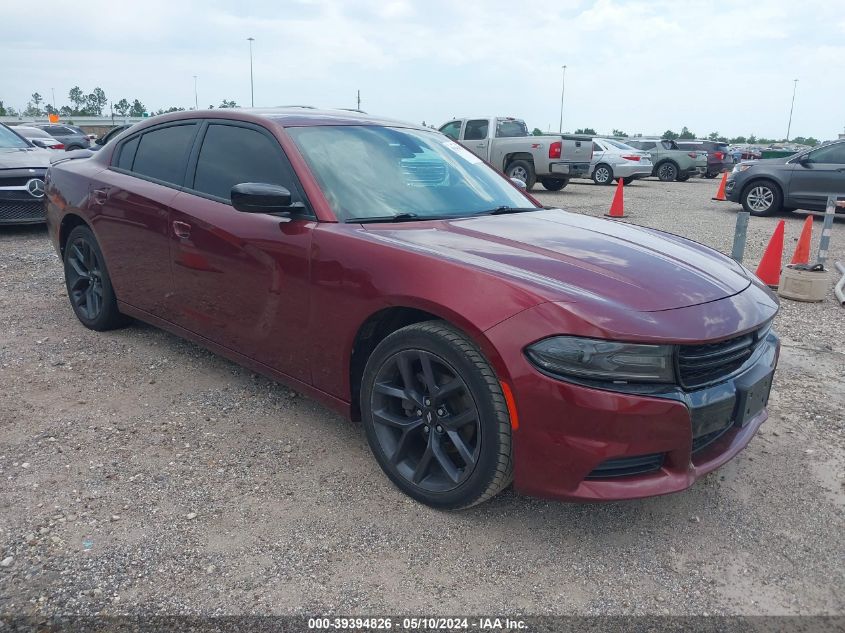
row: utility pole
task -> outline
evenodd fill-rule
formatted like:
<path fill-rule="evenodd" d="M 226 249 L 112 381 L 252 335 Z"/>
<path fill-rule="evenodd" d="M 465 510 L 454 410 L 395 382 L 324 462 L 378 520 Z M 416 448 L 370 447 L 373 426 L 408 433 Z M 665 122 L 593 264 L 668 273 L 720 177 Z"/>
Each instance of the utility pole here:
<path fill-rule="evenodd" d="M 361 105 L 360 88 L 357 92 L 357 110 L 360 110 Z"/>
<path fill-rule="evenodd" d="M 250 54 L 250 75 L 251 97 L 251 107 L 255 108 L 254 107 L 254 91 L 253 68 L 253 47 L 254 37 L 248 37 Z"/>
<path fill-rule="evenodd" d="M 795 96 L 797 88 L 798 79 L 794 79 L 794 86 L 789 118 L 788 128 L 786 138 L 786 140 L 788 143 L 791 129 L 791 123 L 794 107 Z"/>
<path fill-rule="evenodd" d="M 562 65 L 562 80 L 561 101 L 560 112 L 559 133 L 562 133 L 562 127 L 564 106 L 565 84 L 566 65 Z"/>
<path fill-rule="evenodd" d="M 197 75 L 193 75 L 194 82 L 195 102 L 195 110 L 198 110 L 198 102 L 197 81 Z"/>
<path fill-rule="evenodd" d="M 51 88 L 52 96 L 52 104 L 51 104 L 54 111 L 58 112 L 57 108 L 56 107 L 55 96 L 55 92 L 54 88 Z"/>

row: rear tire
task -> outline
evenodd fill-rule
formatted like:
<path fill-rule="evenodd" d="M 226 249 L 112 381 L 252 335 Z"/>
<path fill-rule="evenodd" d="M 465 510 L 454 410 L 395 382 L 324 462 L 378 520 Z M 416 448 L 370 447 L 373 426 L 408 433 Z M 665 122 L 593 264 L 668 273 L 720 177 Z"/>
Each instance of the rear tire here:
<path fill-rule="evenodd" d="M 569 184 L 569 178 L 562 179 L 558 179 L 546 177 L 542 177 L 538 179 L 545 189 L 552 191 L 558 191 L 564 188 Z"/>
<path fill-rule="evenodd" d="M 769 180 L 759 180 L 749 183 L 742 192 L 740 200 L 744 210 L 755 216 L 761 217 L 768 216 L 781 211 L 782 207 L 782 195 L 778 186 L 773 182 Z"/>
<path fill-rule="evenodd" d="M 660 181 L 665 182 L 671 182 L 676 180 L 679 173 L 678 165 L 671 161 L 665 161 L 660 163 L 654 168 L 654 172 Z"/>
<path fill-rule="evenodd" d="M 510 178 L 516 178 L 526 183 L 526 190 L 530 191 L 536 183 L 536 177 L 534 167 L 531 162 L 524 160 L 517 160 L 512 162 L 507 166 L 506 175 Z"/>
<path fill-rule="evenodd" d="M 613 174 L 613 168 L 606 164 L 602 163 L 596 166 L 592 174 L 592 180 L 599 185 L 610 185 L 614 179 Z"/>
<path fill-rule="evenodd" d="M 719 174 L 719 172 L 707 172 L 705 175 L 705 177 L 709 179 L 713 179 L 716 178 Z"/>
<path fill-rule="evenodd" d="M 87 328 L 98 331 L 103 331 L 118 328 L 127 322 L 126 317 L 119 312 L 116 299 L 102 252 L 92 231 L 86 226 L 78 226 L 71 231 L 67 240 L 63 256 L 67 292 L 74 312 L 81 323 Z"/>
<path fill-rule="evenodd" d="M 479 349 L 466 335 L 443 321 L 430 321 L 409 325 L 387 336 L 374 350 L 365 367 L 360 400 L 363 422 L 369 444 L 378 463 L 394 484 L 413 499 L 439 509 L 465 508 L 485 501 L 503 490 L 512 481 L 511 422 L 501 386 L 492 368 Z"/>
<path fill-rule="evenodd" d="M 622 179 L 625 186 L 629 186 L 635 182 L 637 178 L 631 177 L 625 177 Z"/>
<path fill-rule="evenodd" d="M 679 182 L 685 182 L 689 180 L 691 176 L 687 173 L 683 173 L 685 174 L 679 174 L 675 179 Z"/>

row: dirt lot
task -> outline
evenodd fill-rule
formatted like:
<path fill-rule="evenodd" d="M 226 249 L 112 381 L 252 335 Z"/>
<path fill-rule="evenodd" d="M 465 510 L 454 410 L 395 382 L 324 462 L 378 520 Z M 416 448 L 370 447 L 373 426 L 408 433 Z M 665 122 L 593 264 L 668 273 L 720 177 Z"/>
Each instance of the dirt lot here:
<path fill-rule="evenodd" d="M 306 398 L 170 335 L 141 324 L 104 334 L 87 331 L 74 318 L 65 295 L 60 264 L 41 228 L 0 230 L 0 612 L 23 614 L 86 613 L 412 613 L 416 614 L 499 613 L 843 614 L 845 606 L 845 312 L 830 295 L 821 305 L 784 302 L 777 326 L 784 344 L 767 423 L 743 454 L 684 493 L 641 501 L 595 505 L 575 505 L 525 498 L 508 491 L 482 507 L 447 515 L 416 504 L 392 487 L 371 457 L 361 430 Z M 625 190 L 629 220 L 684 235 L 729 252 L 737 205 L 710 201 L 718 182 L 695 179 L 686 183 L 639 182 Z M 584 181 L 558 193 L 538 192 L 541 201 L 596 216 L 606 212 L 614 190 Z M 746 263 L 757 261 L 774 228 L 777 218 L 751 219 Z M 832 257 L 845 261 L 845 221 L 834 225 Z M 787 251 L 791 254 L 803 218 L 787 215 Z"/>

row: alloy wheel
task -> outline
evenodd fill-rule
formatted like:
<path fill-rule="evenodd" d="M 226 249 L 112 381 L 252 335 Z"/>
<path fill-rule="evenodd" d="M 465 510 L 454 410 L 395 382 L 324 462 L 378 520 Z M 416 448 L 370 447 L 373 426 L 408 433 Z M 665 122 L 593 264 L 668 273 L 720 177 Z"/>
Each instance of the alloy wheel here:
<path fill-rule="evenodd" d="M 610 179 L 610 175 L 609 170 L 605 167 L 600 167 L 596 169 L 595 175 L 595 179 L 598 183 L 603 184 L 607 183 Z"/>
<path fill-rule="evenodd" d="M 528 179 L 528 171 L 521 166 L 516 166 L 511 169 L 510 177 L 515 178 L 527 183 Z"/>
<path fill-rule="evenodd" d="M 469 477 L 479 460 L 481 445 L 481 422 L 478 408 L 466 383 L 452 366 L 442 358 L 428 351 L 412 349 L 398 352 L 384 362 L 377 373 L 371 399 L 371 408 L 374 431 L 379 446 L 393 470 L 409 483 L 428 492 L 444 492 L 455 489 Z"/>
<path fill-rule="evenodd" d="M 674 180 L 677 176 L 677 171 L 674 166 L 670 163 L 666 163 L 661 165 L 658 172 L 658 176 L 660 180 L 666 181 L 670 181 Z"/>
<path fill-rule="evenodd" d="M 68 265 L 68 287 L 71 300 L 80 313 L 90 320 L 96 319 L 103 308 L 103 291 L 102 266 L 96 253 L 89 242 L 83 239 L 77 239 L 69 246 Z"/>
<path fill-rule="evenodd" d="M 747 195 L 747 202 L 749 207 L 756 212 L 765 212 L 771 207 L 774 201 L 774 194 L 771 189 L 765 186 L 759 185 L 752 188 Z"/>

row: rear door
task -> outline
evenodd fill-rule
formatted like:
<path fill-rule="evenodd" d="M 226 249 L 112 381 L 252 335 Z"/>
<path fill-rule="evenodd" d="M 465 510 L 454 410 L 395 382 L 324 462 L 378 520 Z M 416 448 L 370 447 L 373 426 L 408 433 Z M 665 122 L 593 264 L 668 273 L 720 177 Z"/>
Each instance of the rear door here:
<path fill-rule="evenodd" d="M 832 144 L 812 151 L 807 154 L 808 162 L 804 163 L 793 161 L 793 168 L 789 186 L 789 205 L 821 210 L 825 208 L 828 195 L 834 194 L 845 194 L 845 142 Z"/>
<path fill-rule="evenodd" d="M 176 323 L 197 334 L 295 378 L 310 382 L 308 355 L 309 250 L 316 222 L 297 178 L 277 139 L 266 128 L 250 123 L 214 119 L 204 124 L 192 158 L 185 189 L 173 202 L 170 251 L 175 289 Z M 291 191 L 294 202 L 304 202 L 306 209 L 302 214 L 291 217 L 239 212 L 231 204 L 230 193 L 233 185 L 252 182 L 282 185 Z"/>
<path fill-rule="evenodd" d="M 594 140 L 592 144 L 592 155 L 591 166 L 594 168 L 597 164 L 601 163 L 605 152 L 605 149 L 599 142 Z"/>
<path fill-rule="evenodd" d="M 464 129 L 463 140 L 464 146 L 482 159 L 487 160 L 489 156 L 490 132 L 490 121 L 487 119 L 471 119 L 466 122 Z"/>
<path fill-rule="evenodd" d="M 148 129 L 123 141 L 113 154 L 111 168 L 100 173 L 92 182 L 88 205 L 94 215 L 93 225 L 104 254 L 118 299 L 160 318 L 170 319 L 173 288 L 169 252 L 170 218 L 171 204 L 183 185 L 189 156 L 199 125 L 197 121 L 180 121 Z"/>

